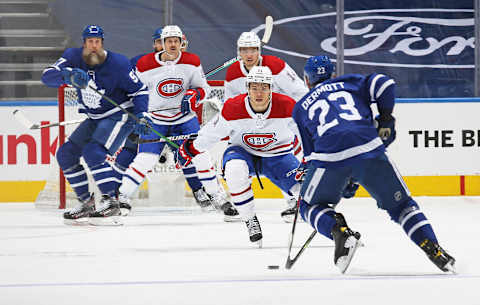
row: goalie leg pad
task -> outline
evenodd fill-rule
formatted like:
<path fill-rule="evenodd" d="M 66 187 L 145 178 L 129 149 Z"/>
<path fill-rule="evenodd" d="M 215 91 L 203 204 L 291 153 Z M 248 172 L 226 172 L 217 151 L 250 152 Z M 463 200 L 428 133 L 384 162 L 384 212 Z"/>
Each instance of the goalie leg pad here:
<path fill-rule="evenodd" d="M 249 174 L 249 168 L 247 163 L 245 160 L 237 159 L 233 159 L 226 162 L 224 172 L 226 181 L 232 197 L 232 200 L 243 221 L 247 221 L 255 216 L 255 209 L 253 192 L 251 186 L 251 180 Z"/>
<path fill-rule="evenodd" d="M 155 165 L 158 161 L 158 155 L 150 153 L 139 153 L 126 171 L 124 177 L 123 175 L 122 183 L 119 189 L 120 192 L 130 198 L 146 177 L 147 173 L 153 169 Z"/>

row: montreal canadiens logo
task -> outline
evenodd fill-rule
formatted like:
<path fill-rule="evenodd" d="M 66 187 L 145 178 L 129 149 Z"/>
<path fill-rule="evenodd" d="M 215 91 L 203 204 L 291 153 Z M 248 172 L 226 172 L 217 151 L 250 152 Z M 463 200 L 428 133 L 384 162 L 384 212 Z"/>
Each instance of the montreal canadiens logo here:
<path fill-rule="evenodd" d="M 249 147 L 256 150 L 260 150 L 265 148 L 278 141 L 275 137 L 275 133 L 266 133 L 264 134 L 243 134 L 242 137 L 244 143 Z"/>
<path fill-rule="evenodd" d="M 160 96 L 168 98 L 172 98 L 178 95 L 182 92 L 183 92 L 183 79 L 167 79 L 160 81 L 157 85 L 157 92 Z"/>

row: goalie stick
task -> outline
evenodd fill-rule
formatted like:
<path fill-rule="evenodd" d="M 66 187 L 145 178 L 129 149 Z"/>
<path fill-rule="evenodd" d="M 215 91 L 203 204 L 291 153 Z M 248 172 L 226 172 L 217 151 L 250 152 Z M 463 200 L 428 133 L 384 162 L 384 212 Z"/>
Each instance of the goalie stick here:
<path fill-rule="evenodd" d="M 33 123 L 18 109 L 14 109 L 13 114 L 14 118 L 28 129 L 37 129 L 53 127 L 58 126 L 63 126 L 80 123 L 84 121 L 84 119 L 80 119 L 67 121 L 58 122 L 47 124 L 42 125 L 40 124 Z"/>
<path fill-rule="evenodd" d="M 291 255 L 291 251 L 293 243 L 293 239 L 295 231 L 298 216 L 301 197 L 300 194 L 296 205 L 296 206 L 293 224 L 292 226 L 292 230 L 290 234 L 289 245 L 289 247 L 287 259 L 285 266 L 286 269 L 291 269 L 294 264 L 298 259 L 300 256 L 308 246 L 313 239 L 317 232 L 318 231 L 314 230 L 305 242 L 299 251 L 292 260 Z"/>
<path fill-rule="evenodd" d="M 262 46 L 268 43 L 270 39 L 272 33 L 273 27 L 273 20 L 272 16 L 266 16 L 264 34 L 261 40 L 261 44 Z M 231 59 L 216 67 L 205 74 L 206 79 L 207 78 L 228 67 L 233 64 L 239 60 L 238 56 L 236 57 Z"/>

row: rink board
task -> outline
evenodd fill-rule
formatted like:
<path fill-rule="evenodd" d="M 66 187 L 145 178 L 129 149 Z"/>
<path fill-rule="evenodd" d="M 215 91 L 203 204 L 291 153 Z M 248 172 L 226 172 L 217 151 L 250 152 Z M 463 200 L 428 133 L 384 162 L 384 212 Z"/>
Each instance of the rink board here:
<path fill-rule="evenodd" d="M 480 195 L 480 163 L 478 157 L 480 150 L 480 132 L 477 115 L 480 111 L 480 99 L 472 98 L 461 98 L 457 99 L 398 99 L 394 113 L 397 119 L 397 139 L 388 149 L 388 155 L 395 163 L 404 177 L 413 195 L 434 196 Z M 55 128 L 37 130 L 28 130 L 12 117 L 12 111 L 18 108 L 35 123 L 47 123 L 57 121 L 57 112 L 56 101 L 17 101 L 1 103 L 0 119 L 3 123 L 0 133 L 0 164 L 2 171 L 0 178 L 0 202 L 17 202 L 34 201 L 52 171 L 55 160 L 56 143 L 59 131 Z M 263 178 L 264 191 L 260 189 L 257 181 L 253 178 L 253 188 L 257 198 L 281 198 L 281 192 L 265 178 Z M 368 196 L 364 189 L 360 189 L 357 196 Z"/>

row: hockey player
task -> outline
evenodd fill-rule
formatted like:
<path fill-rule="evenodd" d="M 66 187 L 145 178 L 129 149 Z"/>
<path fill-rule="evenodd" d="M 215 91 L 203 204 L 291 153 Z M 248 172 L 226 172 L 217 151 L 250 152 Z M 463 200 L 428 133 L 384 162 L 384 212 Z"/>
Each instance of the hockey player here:
<path fill-rule="evenodd" d="M 199 58 L 194 54 L 180 51 L 183 34 L 178 26 L 171 25 L 163 27 L 161 38 L 164 51 L 147 54 L 137 61 L 137 73 L 142 81 L 146 84 L 149 90 L 149 113 L 154 123 L 154 128 L 165 136 L 171 136 L 197 133 L 199 129 L 199 123 L 193 111 L 210 90 L 203 73 Z M 224 213 L 226 221 L 233 221 L 240 216 L 231 203 L 226 200 L 224 193 L 220 191 L 219 184 L 209 154 L 205 154 L 196 164 L 182 169 L 197 201 L 204 208 L 208 208 L 210 204 Z M 138 154 L 125 173 L 119 192 L 119 199 L 130 198 L 148 173 L 155 166 L 166 142 L 140 143 Z M 160 139 L 155 133 L 140 137 L 146 140 Z"/>
<path fill-rule="evenodd" d="M 284 94 L 291 97 L 296 101 L 303 97 L 308 91 L 303 81 L 299 78 L 295 72 L 286 62 L 279 58 L 271 55 L 261 55 L 261 41 L 255 32 L 243 32 L 238 39 L 237 44 L 237 54 L 241 59 L 227 68 L 225 86 L 225 100 L 246 92 L 245 83 L 246 76 L 254 66 L 265 66 L 269 67 L 273 75 L 273 92 Z M 281 213 L 282 218 L 287 222 L 291 222 L 295 213 L 296 198 L 290 194 L 284 193 L 287 203 L 287 209 Z M 301 152 L 301 148 L 298 144 L 298 140 L 296 138 L 294 151 L 296 156 Z"/>
<path fill-rule="evenodd" d="M 411 196 L 400 174 L 386 154 L 384 143 L 391 141 L 395 130 L 395 120 L 392 114 L 395 101 L 395 82 L 390 77 L 375 73 L 368 75 L 348 74 L 335 78 L 331 78 L 334 68 L 328 56 L 314 56 L 307 60 L 304 70 L 304 78 L 311 91 L 297 103 L 293 111 L 293 118 L 298 126 L 308 169 L 301 191 L 300 213 L 304 220 L 324 236 L 334 240 L 335 244 L 334 262 L 343 274 L 347 269 L 360 242 L 360 234 L 350 229 L 347 225 L 343 215 L 334 210 L 341 197 L 343 189 L 352 178 L 365 188 L 377 202 L 378 207 L 386 211 L 392 219 L 400 225 L 410 239 L 424 251 L 432 262 L 444 272 L 454 271 L 455 259 L 439 246 L 436 236 L 428 220 L 416 202 Z M 374 121 L 370 107 L 371 103 L 376 103 L 379 114 L 377 119 L 378 129 L 374 125 Z"/>
<path fill-rule="evenodd" d="M 300 186 L 295 179 L 295 170 L 299 163 L 293 153 L 293 143 L 294 133 L 290 128 L 295 126 L 291 117 L 291 112 L 295 103 L 293 99 L 285 95 L 277 93 L 272 93 L 272 74 L 269 68 L 264 66 L 256 66 L 251 69 L 246 80 L 247 93 L 239 95 L 226 101 L 221 112 L 213 119 L 203 126 L 196 139 L 189 139 L 184 142 L 179 149 L 178 162 L 184 166 L 196 161 L 207 150 L 223 138 L 229 136 L 229 144 L 223 155 L 223 171 L 232 199 L 242 218 L 246 222 L 251 242 L 257 243 L 261 247 L 262 233 L 259 221 L 255 213 L 254 199 L 251 184 L 251 175 L 263 174 L 284 191 L 298 194 Z"/>
<path fill-rule="evenodd" d="M 128 167 L 133 161 L 133 160 L 137 154 L 138 149 L 138 145 L 136 141 L 140 136 L 134 132 L 133 131 L 129 137 L 126 140 L 124 145 L 121 151 L 115 159 L 115 162 L 112 167 L 114 169 L 115 177 L 121 182 L 123 175 Z M 161 36 L 162 28 L 160 27 L 155 30 L 152 36 L 153 46 L 153 52 L 159 52 L 163 50 L 163 47 L 161 41 Z M 131 212 L 131 207 L 129 198 L 125 197 L 121 197 L 119 200 L 119 205 L 123 216 L 127 216 Z M 137 61 L 148 53 L 144 53 L 131 58 L 130 61 L 133 69 L 135 69 Z M 162 157 L 159 159 L 162 160 Z"/>
<path fill-rule="evenodd" d="M 115 180 L 112 168 L 106 160 L 107 154 L 113 155 L 135 127 L 138 133 L 149 133 L 148 123 L 150 120 L 146 115 L 148 99 L 148 92 L 145 86 L 137 77 L 126 57 L 103 49 L 104 31 L 99 25 L 89 25 L 83 31 L 83 48 L 68 48 L 55 64 L 44 70 L 42 80 L 48 87 L 58 87 L 64 84 L 72 84 L 76 87 L 81 109 L 89 118 L 81 123 L 71 135 L 66 143 L 59 147 L 56 156 L 61 169 L 75 192 L 80 202 L 76 207 L 64 213 L 65 223 L 86 222 L 90 216 L 90 221 L 94 224 L 121 224 L 119 219 L 120 211 L 116 195 L 116 190 L 120 181 Z M 102 199 L 95 212 L 94 194 L 89 192 L 87 176 L 84 167 L 79 163 L 82 156 L 91 172 L 96 183 L 102 194 Z M 136 115 L 143 124 L 137 124 L 117 107 L 113 105 L 90 88 L 95 88 L 118 103 L 122 107 Z"/>

